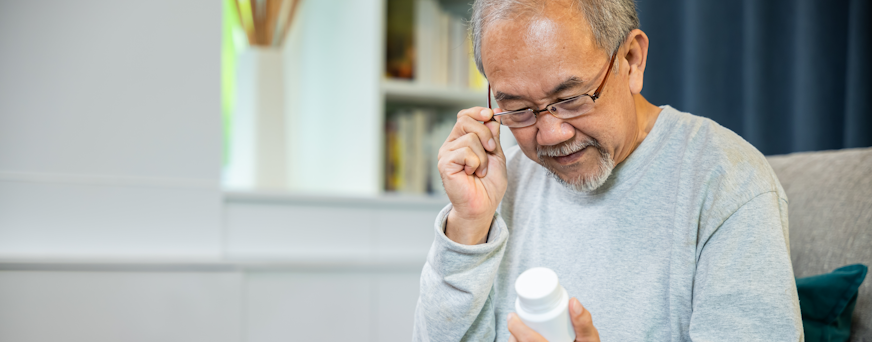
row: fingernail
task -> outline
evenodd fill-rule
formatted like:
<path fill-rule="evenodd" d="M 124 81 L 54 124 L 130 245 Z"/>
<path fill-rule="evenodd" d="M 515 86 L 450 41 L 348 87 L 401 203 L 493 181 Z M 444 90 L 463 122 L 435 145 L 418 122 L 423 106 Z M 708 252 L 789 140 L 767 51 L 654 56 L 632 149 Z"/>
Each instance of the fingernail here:
<path fill-rule="evenodd" d="M 514 313 L 509 313 L 507 316 L 507 321 L 510 321 L 511 320 Z"/>
<path fill-rule="evenodd" d="M 483 168 L 481 171 L 481 177 L 485 177 L 487 173 L 487 168 Z"/>
<path fill-rule="evenodd" d="M 481 110 L 480 114 L 485 117 L 489 115 L 489 109 L 485 109 Z"/>
<path fill-rule="evenodd" d="M 578 315 L 582 313 L 582 307 L 580 303 L 577 299 L 573 299 L 572 308 L 571 308 L 573 312 L 574 315 Z"/>
<path fill-rule="evenodd" d="M 488 142 L 488 148 L 492 150 L 495 149 L 495 142 L 493 138 L 491 138 Z"/>

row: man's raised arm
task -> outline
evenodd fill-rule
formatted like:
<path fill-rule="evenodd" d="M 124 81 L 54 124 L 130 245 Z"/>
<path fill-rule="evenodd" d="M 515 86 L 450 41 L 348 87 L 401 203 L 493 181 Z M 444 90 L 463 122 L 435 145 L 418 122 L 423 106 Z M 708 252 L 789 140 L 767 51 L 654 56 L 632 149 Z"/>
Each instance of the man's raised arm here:
<path fill-rule="evenodd" d="M 495 322 L 493 302 L 493 286 L 508 238 L 508 228 L 496 212 L 507 188 L 506 159 L 499 142 L 499 123 L 491 121 L 493 110 L 476 106 L 459 112 L 457 122 L 448 138 L 440 149 L 438 166 L 445 190 L 451 202 L 438 216 L 434 227 L 436 237 L 421 275 L 420 292 L 415 315 L 414 341 L 454 340 L 491 341 L 495 338 Z"/>

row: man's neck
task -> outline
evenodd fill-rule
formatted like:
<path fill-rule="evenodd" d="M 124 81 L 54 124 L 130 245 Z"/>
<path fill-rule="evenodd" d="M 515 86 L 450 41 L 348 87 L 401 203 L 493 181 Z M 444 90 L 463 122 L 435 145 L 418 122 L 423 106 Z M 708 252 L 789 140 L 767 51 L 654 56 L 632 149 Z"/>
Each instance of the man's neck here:
<path fill-rule="evenodd" d="M 650 103 L 640 94 L 633 94 L 634 98 L 638 125 L 638 133 L 633 152 L 638 147 L 651 131 L 662 109 Z"/>

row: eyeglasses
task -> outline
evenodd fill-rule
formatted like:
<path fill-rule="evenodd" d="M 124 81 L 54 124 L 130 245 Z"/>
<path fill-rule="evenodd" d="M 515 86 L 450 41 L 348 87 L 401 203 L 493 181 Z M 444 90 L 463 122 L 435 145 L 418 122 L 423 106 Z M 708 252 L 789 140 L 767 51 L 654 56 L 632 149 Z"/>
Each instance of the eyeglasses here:
<path fill-rule="evenodd" d="M 599 98 L 610 73 L 613 64 L 617 54 L 617 50 L 611 58 L 604 78 L 602 82 L 593 94 L 584 94 L 576 96 L 547 105 L 544 109 L 538 110 L 527 108 L 527 109 L 495 113 L 491 121 L 495 121 L 497 116 L 501 116 L 500 124 L 510 127 L 525 127 L 530 126 L 536 123 L 538 115 L 543 112 L 548 112 L 560 119 L 571 119 L 589 113 L 593 109 L 595 101 Z M 488 108 L 492 109 L 491 100 L 491 87 L 488 83 Z"/>

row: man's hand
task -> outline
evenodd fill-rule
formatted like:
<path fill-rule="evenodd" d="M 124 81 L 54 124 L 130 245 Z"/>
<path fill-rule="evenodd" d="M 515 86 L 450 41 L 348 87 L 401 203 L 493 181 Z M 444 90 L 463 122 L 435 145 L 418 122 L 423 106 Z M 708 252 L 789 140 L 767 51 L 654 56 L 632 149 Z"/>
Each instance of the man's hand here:
<path fill-rule="evenodd" d="M 599 342 L 600 340 L 597 330 L 593 325 L 591 315 L 580 303 L 574 296 L 569 302 L 569 310 L 571 319 L 576 335 L 575 342 Z M 541 335 L 525 325 L 515 313 L 511 313 L 508 317 L 508 328 L 511 334 L 509 342 L 541 342 L 546 341 Z"/>
<path fill-rule="evenodd" d="M 447 218 L 445 235 L 450 239 L 461 244 L 472 245 L 485 242 L 493 216 L 507 188 L 506 160 L 499 141 L 499 123 L 491 120 L 494 111 L 481 107 L 475 107 L 458 112 L 458 120 L 451 133 L 440 149 L 438 156 L 438 167 L 446 192 L 453 207 Z"/>

